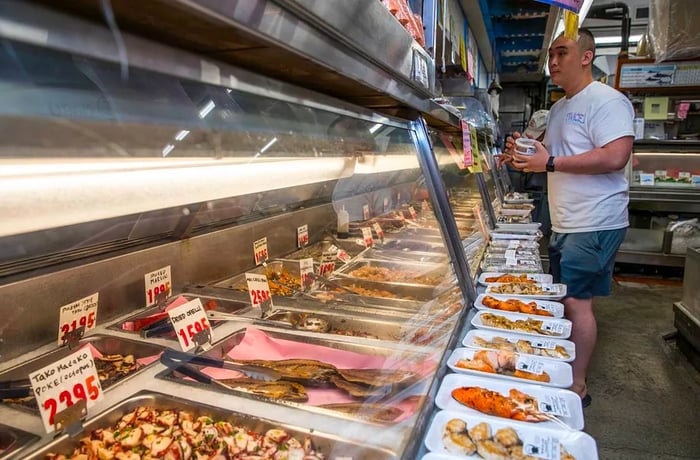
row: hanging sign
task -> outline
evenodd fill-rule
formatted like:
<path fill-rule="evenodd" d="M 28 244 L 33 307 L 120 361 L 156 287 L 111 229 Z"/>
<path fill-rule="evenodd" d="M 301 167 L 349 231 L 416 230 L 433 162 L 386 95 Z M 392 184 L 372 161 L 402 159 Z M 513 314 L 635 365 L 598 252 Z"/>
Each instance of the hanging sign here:
<path fill-rule="evenodd" d="M 463 164 L 468 167 L 473 165 L 473 161 L 472 148 L 471 138 L 472 140 L 470 125 L 464 120 L 460 120 L 460 123 L 462 131 L 463 160 Z"/>

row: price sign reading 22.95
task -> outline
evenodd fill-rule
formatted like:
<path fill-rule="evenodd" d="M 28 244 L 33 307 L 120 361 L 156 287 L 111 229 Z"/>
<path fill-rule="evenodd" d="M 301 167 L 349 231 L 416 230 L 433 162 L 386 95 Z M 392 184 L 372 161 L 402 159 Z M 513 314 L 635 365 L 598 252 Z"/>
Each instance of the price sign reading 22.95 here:
<path fill-rule="evenodd" d="M 95 327 L 99 293 L 94 294 L 61 307 L 59 317 L 58 346 L 63 345 L 65 335 L 81 327 L 84 327 L 83 334 Z"/>
<path fill-rule="evenodd" d="M 172 309 L 168 311 L 169 316 L 183 351 L 188 351 L 196 347 L 212 341 L 211 327 L 200 299 L 197 298 L 178 307 Z"/>
<path fill-rule="evenodd" d="M 161 298 L 164 300 L 170 296 L 172 291 L 171 288 L 172 284 L 171 279 L 171 266 L 169 265 L 158 270 L 148 273 L 144 276 L 145 282 L 145 292 L 146 306 L 151 306 L 156 304 Z"/>
<path fill-rule="evenodd" d="M 44 427 L 48 434 L 55 430 L 56 415 L 74 404 L 81 399 L 85 399 L 87 408 L 91 407 L 103 397 L 102 390 L 93 357 L 89 348 L 83 347 L 70 355 L 63 358 L 30 374 L 29 377 L 36 400 L 39 407 Z"/>

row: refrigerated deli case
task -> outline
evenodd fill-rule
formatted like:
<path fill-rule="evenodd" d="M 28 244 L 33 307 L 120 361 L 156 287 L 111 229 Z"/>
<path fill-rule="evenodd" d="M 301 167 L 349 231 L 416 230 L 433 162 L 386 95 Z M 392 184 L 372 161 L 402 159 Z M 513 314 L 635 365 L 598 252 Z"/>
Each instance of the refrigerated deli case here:
<path fill-rule="evenodd" d="M 0 56 L 0 158 L 3 223 L 0 227 L 0 310 L 4 319 L 0 349 L 1 433 L 14 439 L 0 458 L 43 458 L 50 453 L 69 455 L 91 430 L 125 422 L 125 416 L 173 421 L 173 410 L 180 411 L 177 430 L 204 416 L 246 437 L 241 452 L 298 450 L 309 458 L 363 459 L 412 458 L 418 448 L 447 350 L 454 344 L 474 295 L 472 271 L 478 266 L 480 236 L 468 212 L 480 197 L 473 176 L 455 174 L 455 163 L 446 148 L 432 148 L 426 123 L 389 117 L 240 69 L 219 65 L 220 84 L 210 84 L 207 78 L 186 78 L 188 60 L 170 49 L 174 73 L 157 72 L 6 38 Z M 46 434 L 29 385 L 28 374 L 77 350 L 89 348 L 99 370 L 104 397 L 82 415 L 69 414 L 58 435 Z M 192 362 L 166 361 L 162 352 L 181 347 L 163 309 L 199 298 L 211 321 L 210 335 L 195 352 L 214 360 L 296 360 L 292 369 L 275 369 L 283 378 L 270 385 L 236 373 Z M 97 310 L 90 323 L 60 325 L 60 307 L 96 294 Z M 271 287 L 271 302 L 256 304 L 248 292 L 245 273 L 266 274 Z M 167 267 L 171 283 L 161 296 L 148 291 L 145 275 Z M 313 258 L 312 284 L 302 282 L 300 259 Z M 313 276 L 329 251 L 335 269 Z M 347 212 L 347 235 L 338 233 L 338 218 Z M 96 439 L 82 442 L 87 450 L 105 446 Z M 462 204 L 465 210 L 456 222 L 452 207 Z M 443 184 L 458 177 L 450 196 Z M 205 375 L 227 383 L 212 384 Z"/>

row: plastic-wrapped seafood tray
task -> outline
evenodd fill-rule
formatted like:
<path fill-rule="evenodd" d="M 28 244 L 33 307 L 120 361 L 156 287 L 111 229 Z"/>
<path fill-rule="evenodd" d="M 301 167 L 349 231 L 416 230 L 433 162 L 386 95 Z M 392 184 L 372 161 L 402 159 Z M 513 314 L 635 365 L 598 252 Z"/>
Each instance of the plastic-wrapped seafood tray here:
<path fill-rule="evenodd" d="M 565 297 L 567 292 L 567 285 L 559 283 L 537 283 L 521 286 L 517 283 L 501 283 L 487 286 L 486 293 L 491 294 L 503 295 L 516 298 L 527 299 L 531 298 L 548 300 L 559 300 Z M 522 288 L 528 289 L 537 289 L 533 291 L 518 293 L 506 292 L 512 288 L 511 284 L 515 284 Z"/>
<path fill-rule="evenodd" d="M 481 270 L 487 272 L 507 272 L 530 273 L 542 273 L 542 266 L 539 260 L 535 261 L 530 259 L 520 259 L 513 263 L 481 261 Z"/>
<path fill-rule="evenodd" d="M 466 455 L 457 448 L 445 443 L 446 425 L 453 420 L 458 420 L 470 429 L 481 423 L 488 425 L 490 435 L 494 436 L 500 429 L 513 429 L 517 443 L 518 454 L 510 455 L 505 447 L 491 439 L 490 447 L 495 450 L 504 450 L 506 454 L 491 458 L 548 458 L 586 460 L 598 460 L 597 447 L 594 439 L 584 432 L 542 427 L 533 424 L 526 426 L 502 419 L 492 419 L 477 415 L 468 415 L 460 412 L 440 411 L 435 416 L 426 434 L 425 444 L 428 449 L 437 454 L 448 454 L 448 459 L 484 459 L 477 453 Z M 522 456 L 522 452 L 537 453 L 537 457 L 528 454 L 528 457 Z"/>
<path fill-rule="evenodd" d="M 482 272 L 479 276 L 478 280 L 479 284 L 486 286 L 492 284 L 499 284 L 499 281 L 487 281 L 491 278 L 497 278 L 504 275 L 511 275 L 515 276 L 526 275 L 527 279 L 533 281 L 540 283 L 553 283 L 553 278 L 551 274 L 537 273 L 532 273 L 522 274 L 512 271 L 507 272 Z"/>
<path fill-rule="evenodd" d="M 569 340 L 548 338 L 537 338 L 530 336 L 519 335 L 510 331 L 497 331 L 478 329 L 472 329 L 466 335 L 462 342 L 465 347 L 491 350 L 500 349 L 504 349 L 534 356 L 543 359 L 553 359 L 566 362 L 572 362 L 575 358 L 575 344 Z M 507 343 L 507 347 L 503 345 Z"/>
<path fill-rule="evenodd" d="M 493 252 L 497 252 L 496 250 L 500 250 L 498 252 L 502 252 L 509 249 L 530 249 L 539 250 L 540 246 L 538 242 L 534 241 L 523 240 L 517 239 L 512 240 L 502 239 L 495 239 L 490 242 L 489 246 L 489 250 Z"/>
<path fill-rule="evenodd" d="M 0 424 L 0 459 L 4 459 L 12 457 L 17 458 L 22 458 L 18 455 L 28 450 L 34 442 L 39 441 L 39 437 L 19 429 L 2 424 Z"/>
<path fill-rule="evenodd" d="M 50 453 L 70 454 L 75 448 L 80 446 L 81 440 L 93 430 L 104 429 L 114 425 L 125 415 L 140 407 L 147 407 L 159 410 L 171 410 L 192 412 L 194 420 L 203 415 L 218 421 L 228 421 L 233 425 L 242 427 L 248 432 L 253 432 L 263 435 L 270 429 L 279 429 L 296 438 L 303 446 L 305 438 L 309 437 L 315 451 L 325 456 L 326 459 L 349 458 L 356 460 L 390 459 L 396 457 L 394 452 L 349 441 L 319 430 L 311 430 L 276 422 L 270 419 L 231 411 L 156 392 L 140 392 L 101 414 L 87 421 L 80 433 L 73 437 L 63 435 L 24 458 L 31 460 L 43 459 Z"/>
<path fill-rule="evenodd" d="M 0 388 L 15 388 L 19 386 L 30 385 L 29 374 L 73 353 L 76 349 L 89 344 L 103 355 L 133 355 L 136 360 L 147 358 L 156 357 L 163 351 L 163 347 L 142 342 L 106 335 L 91 335 L 80 340 L 75 348 L 62 347 L 0 373 Z M 115 381 L 109 380 L 102 382 L 102 387 L 106 391 L 112 387 L 127 381 L 144 369 L 148 365 L 142 365 L 141 367 L 119 378 Z M 38 411 L 33 400 L 11 405 Z"/>
<path fill-rule="evenodd" d="M 471 324 L 478 328 L 499 331 L 505 331 L 525 335 L 558 339 L 565 339 L 569 337 L 571 333 L 571 322 L 563 318 L 553 318 L 500 311 L 497 312 L 481 310 L 471 319 Z M 523 325 L 523 327 L 513 327 L 509 328 L 505 326 L 501 327 L 494 325 L 489 321 L 484 319 L 484 315 L 497 316 L 506 320 L 505 324 Z M 529 327 L 536 324 L 537 328 Z"/>

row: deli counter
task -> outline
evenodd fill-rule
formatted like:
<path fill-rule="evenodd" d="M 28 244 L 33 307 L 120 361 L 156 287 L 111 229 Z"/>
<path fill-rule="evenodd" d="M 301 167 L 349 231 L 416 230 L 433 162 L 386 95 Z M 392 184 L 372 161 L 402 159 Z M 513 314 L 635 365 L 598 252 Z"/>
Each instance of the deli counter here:
<path fill-rule="evenodd" d="M 483 245 L 472 210 L 482 202 L 476 177 L 459 170 L 445 145 L 439 145 L 420 117 L 407 122 L 221 63 L 219 84 L 212 84 L 185 52 L 164 48 L 160 59 L 171 59 L 172 74 L 5 38 L 0 57 L 0 159 L 3 223 L 0 227 L 0 289 L 4 321 L 0 338 L 1 458 L 58 458 L 85 451 L 110 456 L 106 448 L 113 436 L 134 436 L 133 452 L 143 452 L 140 435 L 146 435 L 150 447 L 180 455 L 197 447 L 212 455 L 227 442 L 237 442 L 240 453 L 293 452 L 306 458 L 365 459 L 412 458 L 418 450 L 448 349 L 454 345 L 474 296 L 474 277 Z M 67 390 L 49 379 L 55 363 L 68 359 L 65 369 L 92 355 L 100 385 L 87 381 Z M 204 318 L 179 330 L 172 325 L 192 314 Z"/>

